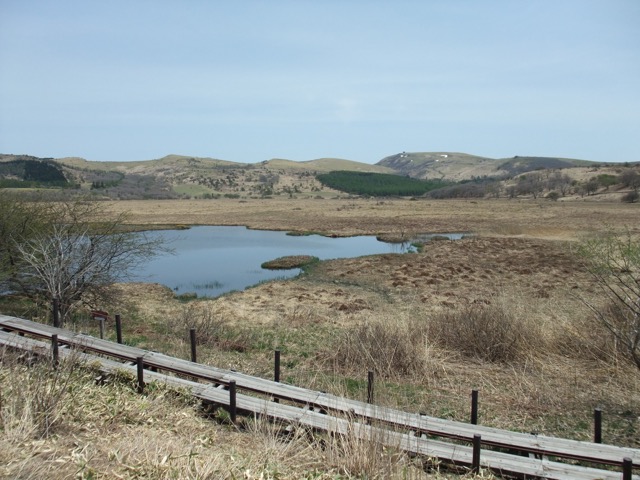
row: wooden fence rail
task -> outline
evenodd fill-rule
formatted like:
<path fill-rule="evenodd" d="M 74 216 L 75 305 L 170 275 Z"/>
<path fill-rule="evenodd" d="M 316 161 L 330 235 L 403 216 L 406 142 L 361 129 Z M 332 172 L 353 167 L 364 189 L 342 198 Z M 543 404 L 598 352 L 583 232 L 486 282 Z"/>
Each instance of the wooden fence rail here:
<path fill-rule="evenodd" d="M 0 345 L 35 352 L 48 352 L 52 345 L 50 340 L 57 334 L 57 344 L 72 347 L 57 350 L 60 357 L 69 355 L 72 350 L 80 351 L 80 358 L 98 365 L 106 373 L 124 369 L 138 376 L 140 390 L 147 381 L 160 381 L 172 386 L 186 388 L 200 400 L 228 408 L 235 406 L 234 411 L 263 416 L 315 429 L 377 441 L 412 453 L 468 466 L 479 466 L 498 472 L 558 479 L 640 479 L 639 475 L 632 476 L 632 468 L 640 468 L 640 450 L 510 431 L 405 412 L 209 366 L 33 322 L 28 320 L 0 315 Z M 576 465 L 566 460 L 588 462 L 592 464 L 617 466 L 618 471 Z M 530 455 L 529 457 L 495 451 L 496 447 Z M 374 389 L 371 381 L 371 398 Z M 278 403 L 273 400 L 287 401 Z"/>

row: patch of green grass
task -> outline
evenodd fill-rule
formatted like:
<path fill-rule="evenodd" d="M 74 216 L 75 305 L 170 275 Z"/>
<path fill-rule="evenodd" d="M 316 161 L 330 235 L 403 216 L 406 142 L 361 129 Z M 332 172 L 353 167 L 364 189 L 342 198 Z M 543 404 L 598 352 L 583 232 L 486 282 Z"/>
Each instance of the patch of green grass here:
<path fill-rule="evenodd" d="M 356 397 L 364 391 L 366 391 L 367 385 L 367 380 L 350 378 L 345 376 L 344 381 L 344 385 L 348 394 Z"/>

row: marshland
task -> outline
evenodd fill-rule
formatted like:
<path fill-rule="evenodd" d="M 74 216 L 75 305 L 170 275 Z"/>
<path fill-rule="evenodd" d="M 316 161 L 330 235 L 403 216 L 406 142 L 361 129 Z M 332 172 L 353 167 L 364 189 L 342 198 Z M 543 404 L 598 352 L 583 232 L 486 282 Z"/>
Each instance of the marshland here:
<path fill-rule="evenodd" d="M 640 374 L 589 306 L 608 308 L 608 298 L 576 250 L 587 240 L 617 228 L 638 238 L 638 205 L 607 201 L 568 201 L 487 199 L 471 200 L 308 198 L 302 199 L 121 201 L 105 204 L 108 216 L 130 211 L 127 221 L 136 228 L 175 225 L 242 225 L 252 228 L 341 236 L 368 235 L 406 240 L 420 233 L 469 232 L 474 234 L 457 241 L 441 240 L 426 242 L 418 253 L 390 253 L 312 263 L 296 278 L 271 281 L 215 298 L 183 298 L 161 284 L 122 283 L 111 286 L 111 303 L 103 308 L 122 315 L 126 343 L 188 359 L 190 327 L 198 330 L 200 362 L 264 377 L 272 375 L 274 349 L 282 353 L 282 378 L 285 382 L 360 399 L 365 399 L 367 371 L 376 371 L 376 402 L 409 411 L 464 421 L 469 417 L 469 395 L 474 388 L 480 393 L 480 424 L 581 440 L 591 440 L 593 408 L 602 408 L 604 442 L 640 448 Z M 6 359 L 2 372 L 4 476 L 110 476 L 168 478 L 420 478 L 425 475 L 449 475 L 446 471 L 424 470 L 410 458 L 357 441 L 331 441 L 303 433 L 283 438 L 275 426 L 248 419 L 242 429 L 230 426 L 220 414 L 208 419 L 188 398 L 159 387 L 140 398 L 125 378 L 95 386 L 88 371 L 77 369 L 64 378 L 64 369 L 54 377 Z M 43 436 L 35 405 L 25 403 L 30 396 L 48 396 L 59 401 L 51 428 Z M 16 301 L 2 301 L 3 313 L 46 321 L 46 310 Z M 97 334 L 97 324 L 82 313 L 72 319 L 68 327 Z"/>

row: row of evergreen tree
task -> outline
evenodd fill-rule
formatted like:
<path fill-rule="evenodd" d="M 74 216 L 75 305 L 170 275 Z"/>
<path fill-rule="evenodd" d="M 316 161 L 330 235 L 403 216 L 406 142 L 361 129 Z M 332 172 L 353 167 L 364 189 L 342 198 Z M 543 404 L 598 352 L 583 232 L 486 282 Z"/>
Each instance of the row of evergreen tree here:
<path fill-rule="evenodd" d="M 4 187 L 23 188 L 27 187 L 48 186 L 67 187 L 69 183 L 60 167 L 50 162 L 37 160 L 14 160 L 7 162 L 0 162 L 0 186 Z"/>
<path fill-rule="evenodd" d="M 352 194 L 374 196 L 419 196 L 436 189 L 441 188 L 450 183 L 439 180 L 423 180 L 397 175 L 366 172 L 342 171 L 335 171 L 317 175 L 317 179 L 324 185 L 330 188 Z"/>

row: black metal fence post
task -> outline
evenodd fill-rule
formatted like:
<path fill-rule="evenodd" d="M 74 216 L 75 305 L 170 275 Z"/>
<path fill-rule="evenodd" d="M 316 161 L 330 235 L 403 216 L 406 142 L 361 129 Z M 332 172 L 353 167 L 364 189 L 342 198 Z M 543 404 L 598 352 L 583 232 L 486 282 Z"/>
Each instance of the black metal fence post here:
<path fill-rule="evenodd" d="M 280 382 L 280 350 L 275 350 L 274 355 L 274 381 L 276 382 Z"/>
<path fill-rule="evenodd" d="M 191 355 L 191 362 L 197 363 L 196 362 L 197 357 L 196 352 L 196 333 L 195 328 L 191 328 L 190 331 L 190 335 Z"/>
<path fill-rule="evenodd" d="M 144 382 L 144 368 L 143 357 L 137 357 L 136 359 L 137 371 L 137 385 L 138 393 L 143 393 L 145 385 Z"/>
<path fill-rule="evenodd" d="M 229 383 L 229 411 L 231 422 L 235 424 L 236 422 L 237 415 L 236 392 L 236 381 L 232 380 Z"/>
<path fill-rule="evenodd" d="M 602 443 L 602 412 L 600 408 L 596 408 L 594 411 L 594 443 Z"/>
<path fill-rule="evenodd" d="M 57 370 L 59 363 L 59 352 L 58 335 L 56 334 L 52 334 L 51 338 L 52 356 L 52 360 L 53 368 Z"/>
<path fill-rule="evenodd" d="M 116 331 L 117 343 L 122 345 L 122 333 L 121 316 L 118 314 L 115 315 Z"/>
<path fill-rule="evenodd" d="M 99 320 L 99 337 L 100 339 L 104 339 L 105 327 L 105 319 L 102 317 L 101 317 L 97 320 Z"/>
<path fill-rule="evenodd" d="M 474 434 L 473 440 L 472 463 L 472 472 L 476 474 L 480 473 L 480 457 L 481 439 L 481 435 L 477 434 Z"/>
<path fill-rule="evenodd" d="M 628 457 L 624 457 L 622 462 L 623 472 L 622 479 L 625 480 L 632 480 L 632 476 L 633 464 L 632 459 Z"/>
<path fill-rule="evenodd" d="M 367 395 L 367 403 L 372 404 L 374 401 L 374 372 L 372 371 L 368 371 Z"/>
<path fill-rule="evenodd" d="M 276 382 L 280 382 L 280 350 L 275 350 L 274 353 L 274 381 Z M 274 403 L 279 403 L 279 399 L 278 398 L 274 398 Z"/>
<path fill-rule="evenodd" d="M 477 425 L 478 419 L 478 390 L 472 390 L 471 401 L 471 424 L 476 425 Z"/>

